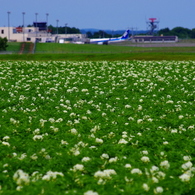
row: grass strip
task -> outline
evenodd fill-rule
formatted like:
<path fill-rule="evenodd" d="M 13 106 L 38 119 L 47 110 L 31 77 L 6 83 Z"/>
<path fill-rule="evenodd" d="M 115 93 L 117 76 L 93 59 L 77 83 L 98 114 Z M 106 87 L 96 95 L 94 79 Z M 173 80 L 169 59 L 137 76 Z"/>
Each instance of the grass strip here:
<path fill-rule="evenodd" d="M 41 60 L 45 61 L 52 60 L 65 60 L 76 61 L 92 61 L 107 60 L 111 61 L 122 60 L 195 60 L 195 55 L 192 53 L 160 53 L 150 52 L 152 53 L 146 52 L 143 52 L 139 53 L 117 53 L 113 54 L 97 53 L 96 54 L 92 53 L 85 53 L 79 54 L 81 53 L 74 53 L 76 54 L 71 53 L 47 54 L 4 54 L 0 55 L 0 60 Z"/>

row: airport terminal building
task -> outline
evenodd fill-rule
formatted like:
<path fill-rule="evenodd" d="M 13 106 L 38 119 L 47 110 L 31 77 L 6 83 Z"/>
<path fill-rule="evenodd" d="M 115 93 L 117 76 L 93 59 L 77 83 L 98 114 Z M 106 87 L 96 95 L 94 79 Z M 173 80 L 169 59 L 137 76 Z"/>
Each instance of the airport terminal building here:
<path fill-rule="evenodd" d="M 132 38 L 132 42 L 137 43 L 159 43 L 174 42 L 178 42 L 178 37 L 176 36 L 135 36 Z"/>
<path fill-rule="evenodd" d="M 85 35 L 81 34 L 52 34 L 49 32 L 48 31 L 46 22 L 34 22 L 33 25 L 33 27 L 0 27 L 0 37 L 4 38 L 5 37 L 11 42 L 55 42 L 59 42 L 64 43 L 74 41 L 79 39 L 80 40 L 85 38 Z"/>

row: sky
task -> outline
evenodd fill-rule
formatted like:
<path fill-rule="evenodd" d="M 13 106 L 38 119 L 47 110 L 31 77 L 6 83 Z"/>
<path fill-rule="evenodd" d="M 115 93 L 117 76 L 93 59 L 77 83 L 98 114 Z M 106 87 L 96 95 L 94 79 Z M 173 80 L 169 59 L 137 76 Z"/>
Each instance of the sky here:
<path fill-rule="evenodd" d="M 151 18 L 157 18 L 159 27 L 159 29 L 167 28 L 172 29 L 176 27 L 182 27 L 191 29 L 195 27 L 194 11 L 195 7 L 195 0 L 123 0 L 119 1 L 115 0 L 43 0 L 2 0 L 0 8 L 0 26 L 8 26 L 8 17 L 9 19 L 10 26 L 19 26 L 23 25 L 23 16 L 24 16 L 24 26 L 31 24 L 31 26 L 36 19 L 36 12 L 38 22 L 46 21 L 46 13 L 48 13 L 48 24 L 50 25 L 57 26 L 57 20 L 59 20 L 58 27 L 63 26 L 67 23 L 69 27 L 73 27 L 81 29 L 88 28 L 93 28 L 103 30 L 121 30 L 129 28 L 136 30 L 147 30 L 147 21 Z M 22 11 L 26 13 L 23 15 Z M 9 10 L 10 14 L 7 13 Z"/>

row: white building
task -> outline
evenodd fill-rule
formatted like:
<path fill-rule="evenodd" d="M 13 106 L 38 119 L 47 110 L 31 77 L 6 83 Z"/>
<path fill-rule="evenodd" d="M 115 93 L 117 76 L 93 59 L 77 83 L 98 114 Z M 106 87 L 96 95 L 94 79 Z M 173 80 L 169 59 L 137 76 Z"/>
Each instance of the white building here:
<path fill-rule="evenodd" d="M 0 37 L 4 38 L 5 37 L 9 40 L 7 41 L 20 42 L 36 42 L 34 41 L 43 42 L 60 42 L 58 41 L 64 39 L 64 43 L 69 42 L 72 40 L 74 41 L 76 39 L 81 39 L 85 38 L 85 35 L 79 34 L 53 34 L 49 33 L 45 30 L 40 30 L 40 28 L 38 27 L 0 27 Z"/>

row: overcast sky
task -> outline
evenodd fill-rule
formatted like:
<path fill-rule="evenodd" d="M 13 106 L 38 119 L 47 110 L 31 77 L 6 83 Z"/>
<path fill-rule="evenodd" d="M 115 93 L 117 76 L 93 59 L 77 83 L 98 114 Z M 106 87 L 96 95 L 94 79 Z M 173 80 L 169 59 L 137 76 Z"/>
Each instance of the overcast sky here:
<path fill-rule="evenodd" d="M 40 0 L 2 0 L 0 8 L 0 26 L 8 26 L 8 11 L 12 12 L 9 14 L 10 22 L 10 26 L 16 26 L 23 25 L 23 17 L 22 12 L 25 12 L 24 18 L 25 26 L 33 23 L 36 19 L 35 13 L 38 13 L 37 17 L 37 21 L 46 21 L 46 13 L 48 13 L 48 24 L 57 25 L 56 20 L 59 20 L 58 26 L 64 26 L 67 22 L 69 27 L 84 28 L 95 28 L 104 30 L 108 29 L 113 30 L 120 30 L 130 28 L 135 28 L 138 30 L 144 30 L 147 28 L 146 21 L 150 18 L 157 18 L 159 21 L 159 29 L 168 27 L 170 29 L 180 26 L 191 29 L 195 27 L 195 0 L 120 0 L 122 1 L 114 0 Z"/>

